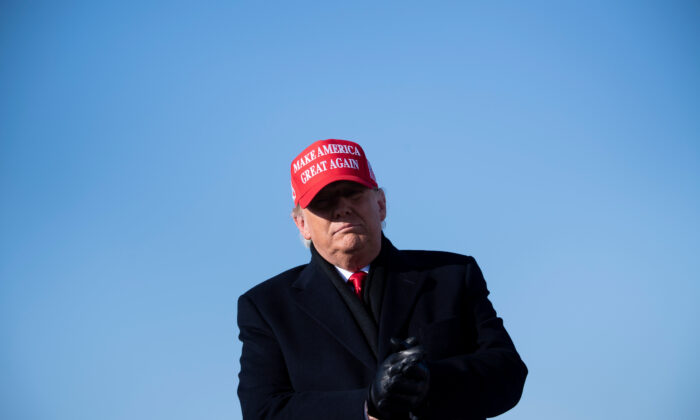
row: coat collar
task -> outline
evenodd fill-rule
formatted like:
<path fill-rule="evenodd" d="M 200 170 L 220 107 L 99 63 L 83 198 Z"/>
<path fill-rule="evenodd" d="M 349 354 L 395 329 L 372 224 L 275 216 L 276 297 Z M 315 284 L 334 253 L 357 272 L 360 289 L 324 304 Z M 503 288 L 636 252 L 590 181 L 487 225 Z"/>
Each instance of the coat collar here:
<path fill-rule="evenodd" d="M 371 369 L 375 368 L 376 360 L 374 355 L 357 323 L 337 290 L 318 263 L 312 260 L 300 274 L 298 278 L 293 284 L 293 296 L 300 308 L 319 324 L 354 356 Z"/>
<path fill-rule="evenodd" d="M 315 259 L 312 259 L 293 284 L 294 291 L 293 295 L 298 305 L 356 357 L 370 368 L 375 369 L 376 360 L 361 331 L 342 298 Z M 387 275 L 378 328 L 378 353 L 380 362 L 391 352 L 389 341 L 393 337 L 405 340 L 405 327 L 422 283 L 422 277 L 412 264 L 393 245 L 387 238 L 382 235 L 382 249 L 381 254 Z"/>

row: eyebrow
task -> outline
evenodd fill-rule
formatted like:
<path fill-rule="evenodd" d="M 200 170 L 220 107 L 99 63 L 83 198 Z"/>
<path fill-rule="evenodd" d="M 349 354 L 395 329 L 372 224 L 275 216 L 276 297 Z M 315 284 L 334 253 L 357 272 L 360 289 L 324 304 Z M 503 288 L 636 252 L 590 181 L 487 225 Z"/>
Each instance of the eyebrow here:
<path fill-rule="evenodd" d="M 364 188 L 360 186 L 356 187 L 357 186 L 345 186 L 337 189 L 332 192 L 328 192 L 327 195 L 337 196 L 338 195 L 344 195 L 344 194 L 361 192 L 365 189 Z"/>
<path fill-rule="evenodd" d="M 339 187 L 336 189 L 319 193 L 314 199 L 314 200 L 318 199 L 323 200 L 330 200 L 342 196 L 352 195 L 357 193 L 361 193 L 365 191 L 366 187 L 360 186 L 349 185 L 347 186 Z"/>

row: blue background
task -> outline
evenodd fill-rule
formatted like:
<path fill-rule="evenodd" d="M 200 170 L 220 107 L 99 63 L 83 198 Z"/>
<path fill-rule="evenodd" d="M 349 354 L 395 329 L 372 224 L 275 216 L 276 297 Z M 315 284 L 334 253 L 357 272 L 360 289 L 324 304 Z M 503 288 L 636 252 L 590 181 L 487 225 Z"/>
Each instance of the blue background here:
<path fill-rule="evenodd" d="M 237 296 L 257 283 L 310 258 L 290 218 L 289 164 L 312 141 L 327 138 L 351 139 L 363 144 L 388 199 L 387 235 L 399 248 L 448 250 L 475 256 L 485 274 L 494 302 L 530 371 L 522 401 L 502 419 L 695 419 L 700 413 L 699 311 L 700 201 L 700 5 L 693 1 L 541 1 L 175 2 L 4 2 L 0 8 L 0 413 L 2 419 L 239 419 L 240 410 L 235 393 L 240 351 L 235 320 Z"/>

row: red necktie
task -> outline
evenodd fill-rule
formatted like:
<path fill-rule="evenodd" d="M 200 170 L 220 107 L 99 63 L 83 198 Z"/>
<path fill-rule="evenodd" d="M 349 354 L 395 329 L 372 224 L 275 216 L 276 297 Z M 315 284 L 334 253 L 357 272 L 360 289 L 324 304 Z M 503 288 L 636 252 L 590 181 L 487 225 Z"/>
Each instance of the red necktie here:
<path fill-rule="evenodd" d="M 350 276 L 348 280 L 354 287 L 354 291 L 356 295 L 360 298 L 362 298 L 362 289 L 363 283 L 366 277 L 367 277 L 367 273 L 363 271 L 359 271 L 354 273 Z"/>

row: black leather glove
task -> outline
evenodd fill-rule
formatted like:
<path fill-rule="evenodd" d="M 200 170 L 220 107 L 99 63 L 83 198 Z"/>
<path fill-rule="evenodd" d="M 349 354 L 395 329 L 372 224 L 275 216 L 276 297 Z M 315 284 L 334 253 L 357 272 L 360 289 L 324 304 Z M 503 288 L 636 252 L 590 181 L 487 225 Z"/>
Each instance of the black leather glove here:
<path fill-rule="evenodd" d="M 408 418 L 408 413 L 420 407 L 427 395 L 429 384 L 429 372 L 425 363 L 425 352 L 413 336 L 405 341 L 392 340 L 392 346 L 396 352 L 391 354 L 379 365 L 375 379 L 370 386 L 368 410 L 371 414 L 384 419 L 403 419 Z"/>

